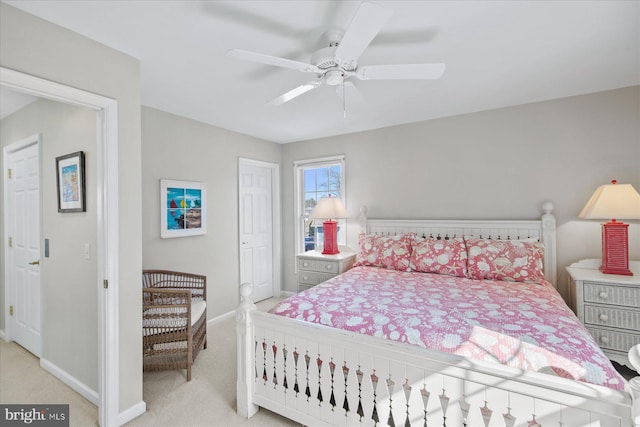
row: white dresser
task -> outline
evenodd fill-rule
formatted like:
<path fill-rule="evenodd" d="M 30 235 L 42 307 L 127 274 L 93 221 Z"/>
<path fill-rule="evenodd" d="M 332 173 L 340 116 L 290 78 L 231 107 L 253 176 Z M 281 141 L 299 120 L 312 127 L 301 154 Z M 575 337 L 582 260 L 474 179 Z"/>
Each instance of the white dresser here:
<path fill-rule="evenodd" d="M 578 317 L 585 325 L 604 352 L 610 359 L 624 365 L 630 366 L 627 356 L 628 350 L 634 345 L 640 343 L 640 261 L 630 261 L 630 268 L 633 272 L 634 276 L 628 276 L 604 274 L 599 271 L 601 260 L 589 259 L 575 263 L 568 267 L 571 304 L 572 308 Z"/>
<path fill-rule="evenodd" d="M 324 255 L 320 252 L 313 250 L 297 255 L 298 277 L 298 292 L 314 286 L 340 274 L 351 268 L 355 262 L 356 253 L 347 247 L 340 247 L 340 253 L 335 255 Z"/>

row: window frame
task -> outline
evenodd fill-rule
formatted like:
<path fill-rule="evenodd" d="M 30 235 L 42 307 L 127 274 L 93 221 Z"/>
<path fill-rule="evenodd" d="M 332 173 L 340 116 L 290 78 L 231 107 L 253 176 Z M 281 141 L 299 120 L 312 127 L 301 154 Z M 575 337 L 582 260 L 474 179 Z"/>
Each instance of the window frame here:
<path fill-rule="evenodd" d="M 304 203 L 305 199 L 304 176 L 305 170 L 334 166 L 340 166 L 341 170 L 340 188 L 341 200 L 346 209 L 345 162 L 345 155 L 334 156 L 294 161 L 294 190 L 295 212 L 295 253 L 301 253 L 305 252 L 304 241 Z M 345 232 L 339 233 L 338 240 L 338 245 L 346 245 L 346 220 L 342 219 L 338 221 Z"/>

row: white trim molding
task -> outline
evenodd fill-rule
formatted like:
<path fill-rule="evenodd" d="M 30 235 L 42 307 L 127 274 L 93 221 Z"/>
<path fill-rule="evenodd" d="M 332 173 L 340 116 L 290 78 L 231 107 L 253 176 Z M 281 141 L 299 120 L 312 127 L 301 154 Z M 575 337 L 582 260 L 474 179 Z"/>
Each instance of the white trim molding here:
<path fill-rule="evenodd" d="M 64 370 L 43 357 L 40 361 L 40 367 L 50 373 L 58 379 L 92 403 L 97 406 L 99 405 L 99 399 L 98 392 L 85 384 L 79 381 L 73 376 Z"/>
<path fill-rule="evenodd" d="M 211 319 L 207 319 L 207 327 L 209 328 L 211 327 L 235 316 L 235 310 L 233 310 Z"/>
<path fill-rule="evenodd" d="M 319 166 L 334 164 L 340 162 L 344 162 L 346 158 L 344 154 L 342 155 L 330 156 L 326 157 L 309 159 L 299 160 L 293 162 L 294 166 L 304 166 L 308 165 Z"/>
<path fill-rule="evenodd" d="M 118 417 L 117 425 L 121 426 L 138 417 L 146 412 L 146 402 L 142 401 L 138 403 L 121 412 Z"/>

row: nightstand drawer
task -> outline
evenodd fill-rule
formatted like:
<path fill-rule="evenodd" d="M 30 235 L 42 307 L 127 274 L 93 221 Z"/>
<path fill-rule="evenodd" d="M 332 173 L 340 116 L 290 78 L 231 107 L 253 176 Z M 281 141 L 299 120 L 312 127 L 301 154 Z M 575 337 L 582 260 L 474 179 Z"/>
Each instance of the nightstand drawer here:
<path fill-rule="evenodd" d="M 327 273 L 333 273 L 333 275 L 337 274 L 339 266 L 337 262 L 335 261 L 316 260 L 301 258 L 303 259 L 299 259 L 299 270 L 309 271 L 313 271 Z"/>
<path fill-rule="evenodd" d="M 584 307 L 584 319 L 585 323 L 595 325 L 634 330 L 640 330 L 640 312 L 615 308 L 613 307 L 586 305 Z"/>
<path fill-rule="evenodd" d="M 640 307 L 640 288 L 636 287 L 618 286 L 614 286 L 592 282 L 584 282 L 584 301 L 605 304 L 633 307 Z"/>
<path fill-rule="evenodd" d="M 299 273 L 299 282 L 302 286 L 302 284 L 312 285 L 316 285 L 336 276 L 336 274 L 328 273 L 323 273 L 310 271 L 306 271 L 300 270 Z"/>
<path fill-rule="evenodd" d="M 640 335 L 615 331 L 587 327 L 587 328 L 599 346 L 604 349 L 626 352 L 635 345 L 640 343 Z"/>
<path fill-rule="evenodd" d="M 355 260 L 355 253 L 347 248 L 344 248 L 344 250 L 337 254 L 323 254 L 317 251 L 313 250 L 297 255 L 297 259 L 296 263 L 298 268 L 297 275 L 298 287 L 298 291 L 306 290 L 326 281 L 350 269 Z"/>

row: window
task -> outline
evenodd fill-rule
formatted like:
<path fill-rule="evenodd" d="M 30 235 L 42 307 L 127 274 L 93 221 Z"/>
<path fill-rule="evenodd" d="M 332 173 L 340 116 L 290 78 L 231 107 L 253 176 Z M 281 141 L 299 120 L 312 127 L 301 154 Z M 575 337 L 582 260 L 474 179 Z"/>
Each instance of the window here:
<path fill-rule="evenodd" d="M 302 252 L 314 249 L 318 245 L 322 245 L 324 238 L 321 220 L 309 220 L 309 215 L 320 198 L 329 196 L 339 198 L 344 202 L 344 156 L 335 157 L 295 162 L 294 166 L 296 179 L 296 205 L 298 221 L 296 223 L 296 252 Z M 346 220 L 338 220 L 338 244 L 345 244 L 346 239 L 345 226 Z"/>

